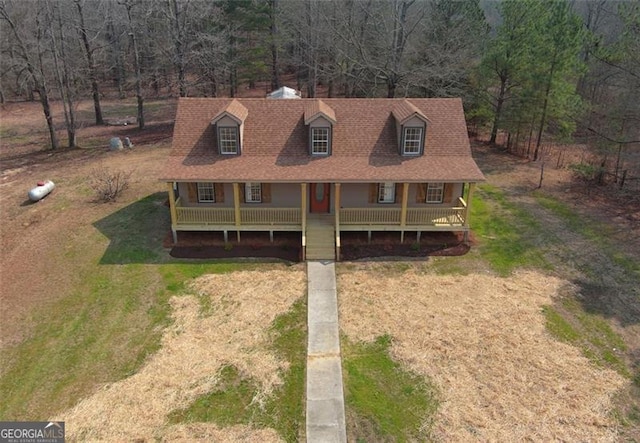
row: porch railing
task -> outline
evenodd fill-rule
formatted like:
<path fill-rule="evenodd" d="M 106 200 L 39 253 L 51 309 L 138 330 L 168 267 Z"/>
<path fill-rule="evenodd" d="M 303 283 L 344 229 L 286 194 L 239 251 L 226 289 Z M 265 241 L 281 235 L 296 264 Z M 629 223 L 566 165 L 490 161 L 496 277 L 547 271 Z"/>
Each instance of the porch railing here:
<path fill-rule="evenodd" d="M 416 225 L 428 225 L 432 226 L 443 225 L 460 226 L 465 224 L 465 208 L 457 207 L 453 208 L 409 208 L 407 211 L 407 215 L 406 224 L 411 226 Z"/>
<path fill-rule="evenodd" d="M 278 224 L 297 225 L 301 224 L 301 212 L 299 208 L 241 208 L 240 211 L 241 224 L 263 224 L 267 225 L 272 224 Z"/>
<path fill-rule="evenodd" d="M 397 208 L 342 208 L 340 211 L 340 223 L 345 225 L 354 224 L 388 225 L 400 223 L 401 215 L 401 209 Z"/>
<path fill-rule="evenodd" d="M 412 208 L 407 208 L 406 221 L 406 226 L 417 226 L 421 225 L 428 226 L 463 226 L 465 223 L 466 205 L 460 198 L 460 206 L 450 207 Z M 346 225 L 399 225 L 401 222 L 401 208 L 344 208 L 340 210 L 340 223 Z"/>
<path fill-rule="evenodd" d="M 406 226 L 465 226 L 466 203 L 460 198 L 457 207 L 437 207 L 419 208 L 413 207 L 407 208 L 406 219 Z M 183 206 L 179 197 L 176 202 L 177 225 L 235 225 L 235 208 L 189 207 Z M 394 207 L 392 208 L 341 208 L 339 218 L 341 225 L 401 225 L 401 208 Z M 240 225 L 301 225 L 301 214 L 299 208 L 245 208 L 240 208 Z"/>
<path fill-rule="evenodd" d="M 176 207 L 177 223 L 184 225 L 235 225 L 235 208 L 189 207 L 183 206 L 179 197 L 176 202 Z M 297 225 L 301 224 L 301 218 L 300 209 L 296 208 L 240 208 L 240 217 L 241 225 Z"/>

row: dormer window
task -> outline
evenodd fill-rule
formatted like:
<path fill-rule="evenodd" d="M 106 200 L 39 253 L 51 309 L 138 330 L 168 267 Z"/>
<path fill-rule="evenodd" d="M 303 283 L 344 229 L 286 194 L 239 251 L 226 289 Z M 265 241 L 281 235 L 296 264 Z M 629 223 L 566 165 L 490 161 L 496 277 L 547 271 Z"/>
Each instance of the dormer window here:
<path fill-rule="evenodd" d="M 403 155 L 419 155 L 421 152 L 422 139 L 423 127 L 405 127 L 403 137 Z"/>
<path fill-rule="evenodd" d="M 238 136 L 238 127 L 218 127 L 218 138 L 220 153 L 229 155 L 232 154 L 238 154 L 239 149 Z"/>
<path fill-rule="evenodd" d="M 403 156 L 420 156 L 424 154 L 425 144 L 425 135 L 430 121 L 422 111 L 408 100 L 402 100 L 392 109 L 392 114 L 396 122 L 398 149 L 399 154 Z"/>
<path fill-rule="evenodd" d="M 224 108 L 212 119 L 211 124 L 215 126 L 217 134 L 217 145 L 218 153 L 222 155 L 241 155 L 244 123 L 248 115 L 248 109 L 237 100 L 234 99 Z"/>
<path fill-rule="evenodd" d="M 312 155 L 329 155 L 330 139 L 331 129 L 328 127 L 311 127 L 311 151 Z"/>
<path fill-rule="evenodd" d="M 337 123 L 334 110 L 320 100 L 309 100 L 305 105 L 304 118 L 304 122 L 309 128 L 309 153 L 313 156 L 330 156 L 332 148 L 332 134 L 333 126 Z"/>

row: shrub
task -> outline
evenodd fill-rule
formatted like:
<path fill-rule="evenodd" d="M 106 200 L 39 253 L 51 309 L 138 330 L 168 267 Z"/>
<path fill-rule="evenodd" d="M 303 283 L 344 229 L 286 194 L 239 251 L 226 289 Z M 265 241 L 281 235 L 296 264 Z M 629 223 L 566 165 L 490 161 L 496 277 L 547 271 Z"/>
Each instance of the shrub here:
<path fill-rule="evenodd" d="M 596 181 L 603 171 L 602 167 L 597 166 L 592 164 L 580 163 L 568 165 L 570 170 L 571 170 L 575 179 L 581 181 L 591 182 Z"/>
<path fill-rule="evenodd" d="M 119 195 L 129 187 L 129 180 L 133 172 L 129 171 L 115 170 L 113 171 L 106 167 L 93 169 L 89 180 L 90 186 L 96 194 L 97 200 L 105 202 L 115 201 Z"/>

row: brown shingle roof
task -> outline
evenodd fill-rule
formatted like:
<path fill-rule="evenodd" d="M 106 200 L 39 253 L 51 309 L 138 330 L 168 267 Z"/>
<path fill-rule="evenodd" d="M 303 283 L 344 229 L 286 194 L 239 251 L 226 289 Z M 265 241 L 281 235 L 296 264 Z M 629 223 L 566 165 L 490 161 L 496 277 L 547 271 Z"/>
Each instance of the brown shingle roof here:
<path fill-rule="evenodd" d="M 410 118 L 414 116 L 417 116 L 424 120 L 428 122 L 429 120 L 419 108 L 414 105 L 409 101 L 405 99 L 396 104 L 393 109 L 392 112 L 393 115 L 399 123 L 403 123 Z"/>
<path fill-rule="evenodd" d="M 330 120 L 332 124 L 337 124 L 335 113 L 333 109 L 319 99 L 314 100 L 307 100 L 305 105 L 304 116 L 304 120 L 305 124 L 308 124 L 319 116 L 323 116 L 329 120 Z"/>
<path fill-rule="evenodd" d="M 241 123 L 247 118 L 248 112 L 247 108 L 240 103 L 237 99 L 234 99 L 216 116 L 212 119 L 212 123 L 215 123 L 221 118 L 225 115 L 229 115 L 237 120 Z"/>
<path fill-rule="evenodd" d="M 336 123 L 333 127 L 332 155 L 328 157 L 311 157 L 308 152 L 308 128 L 305 124 L 305 112 L 310 102 L 317 103 L 317 99 L 286 100 L 234 99 L 248 110 L 244 125 L 242 154 L 238 156 L 218 155 L 216 136 L 211 120 L 229 107 L 232 98 L 181 98 L 178 105 L 171 152 L 162 177 L 165 181 L 226 181 L 355 182 L 402 181 L 415 182 L 438 181 L 483 181 L 484 177 L 472 158 L 461 99 L 411 99 L 411 103 L 430 121 L 426 134 L 425 155 L 418 157 L 403 157 L 398 154 L 395 116 L 391 113 L 405 99 L 322 99 L 334 112 Z"/>

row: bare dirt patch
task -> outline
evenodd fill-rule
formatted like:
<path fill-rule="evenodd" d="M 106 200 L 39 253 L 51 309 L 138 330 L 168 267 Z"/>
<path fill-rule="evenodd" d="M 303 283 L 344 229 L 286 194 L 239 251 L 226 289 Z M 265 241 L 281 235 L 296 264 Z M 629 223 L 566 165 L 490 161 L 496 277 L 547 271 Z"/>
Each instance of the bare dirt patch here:
<path fill-rule="evenodd" d="M 39 103 L 17 102 L 0 106 L 0 249 L 0 347 L 19 343 L 39 320 L 31 316 L 34 308 L 64 297 L 78 285 L 82 273 L 93 263 L 98 263 L 110 239 L 99 241 L 82 241 L 100 235 L 93 225 L 97 221 L 141 198 L 166 189 L 157 179 L 168 155 L 176 100 L 149 101 L 149 123 L 143 132 L 135 127 L 118 127 L 96 126 L 92 124 L 92 101 L 78 103 L 79 130 L 78 135 L 80 145 L 90 147 L 79 149 L 48 150 L 47 130 Z M 131 185 L 119 201 L 111 204 L 97 204 L 87 181 L 94 169 L 103 167 L 132 172 Z M 39 180 L 52 180 L 57 186 L 50 195 L 35 204 L 28 201 L 27 193 Z M 114 152 L 108 151 L 108 140 L 114 136 L 129 136 L 135 145 L 133 150 Z M 127 114 L 132 101 L 106 100 L 102 106 L 107 115 Z M 55 102 L 52 107 L 56 115 L 61 115 L 61 103 Z M 59 135 L 63 144 L 64 131 L 60 125 Z"/>
<path fill-rule="evenodd" d="M 447 441 L 516 441 L 520 440 L 615 441 L 617 426 L 609 414 L 612 408 L 612 398 L 628 381 L 612 371 L 597 368 L 574 347 L 558 342 L 546 332 L 542 307 L 553 303 L 561 287 L 567 289 L 568 282 L 536 273 L 519 273 L 507 279 L 481 275 L 440 277 L 410 271 L 383 279 L 376 271 L 351 269 L 339 274 L 340 315 L 343 332 L 352 340 L 371 341 L 384 333 L 393 336 L 391 356 L 416 373 L 430 378 L 441 389 L 441 403 L 434 430 L 437 438 Z"/>
<path fill-rule="evenodd" d="M 185 295 L 172 298 L 174 322 L 164 333 L 161 348 L 138 373 L 126 379 L 106 386 L 59 417 L 68 424 L 67 435 L 73 440 L 109 440 L 162 439 L 244 441 L 280 441 L 276 433 L 266 430 L 255 430 L 242 426 L 220 429 L 210 424 L 167 426 L 167 416 L 172 411 L 186 406 L 197 397 L 210 391 L 216 384 L 220 369 L 226 365 L 234 365 L 242 376 L 255 380 L 260 385 L 260 392 L 253 401 L 259 405 L 282 381 L 279 374 L 289 364 L 268 351 L 268 328 L 277 316 L 288 311 L 296 300 L 304 295 L 306 287 L 305 274 L 302 267 L 284 268 L 266 272 L 246 271 L 220 275 L 206 275 L 195 280 L 191 286 L 194 295 Z M 207 297 L 211 305 L 203 312 L 198 297 Z"/>

